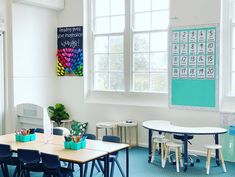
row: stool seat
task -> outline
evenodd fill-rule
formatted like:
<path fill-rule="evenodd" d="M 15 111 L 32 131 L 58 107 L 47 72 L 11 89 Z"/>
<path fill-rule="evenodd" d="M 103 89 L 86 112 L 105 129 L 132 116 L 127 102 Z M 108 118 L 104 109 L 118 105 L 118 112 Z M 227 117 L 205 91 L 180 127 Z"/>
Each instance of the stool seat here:
<path fill-rule="evenodd" d="M 101 123 L 97 123 L 96 126 L 98 128 L 114 128 L 118 125 L 117 124 L 116 122 L 99 122 Z"/>
<path fill-rule="evenodd" d="M 155 134 L 151 137 L 154 139 L 160 139 L 165 138 L 165 135 L 161 134 Z"/>
<path fill-rule="evenodd" d="M 222 147 L 222 145 L 217 144 L 214 144 L 210 145 L 205 145 L 205 148 L 210 149 L 221 149 Z"/>
<path fill-rule="evenodd" d="M 182 143 L 172 142 L 168 142 L 165 144 L 169 147 L 175 148 L 179 148 L 182 147 Z"/>
<path fill-rule="evenodd" d="M 155 143 L 165 143 L 169 142 L 169 140 L 165 138 L 160 139 L 156 138 L 152 141 Z"/>
<path fill-rule="evenodd" d="M 121 121 L 123 122 L 118 122 L 117 124 L 118 126 L 127 127 L 133 127 L 138 125 L 138 123 L 136 122 L 131 122 Z"/>

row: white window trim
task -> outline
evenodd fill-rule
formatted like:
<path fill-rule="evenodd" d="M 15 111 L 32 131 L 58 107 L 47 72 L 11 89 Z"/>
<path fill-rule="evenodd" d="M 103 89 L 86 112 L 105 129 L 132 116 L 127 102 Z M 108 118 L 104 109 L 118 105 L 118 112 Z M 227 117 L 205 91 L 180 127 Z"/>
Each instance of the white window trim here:
<path fill-rule="evenodd" d="M 131 5 L 131 1 L 127 1 L 125 9 L 125 15 L 124 46 L 124 71 L 125 75 L 124 79 L 125 89 L 124 91 L 101 91 L 93 90 L 94 86 L 93 84 L 94 76 L 93 68 L 94 64 L 93 57 L 93 40 L 88 40 L 93 38 L 92 31 L 93 33 L 93 12 L 94 12 L 91 0 L 86 0 L 88 1 L 84 1 L 84 29 L 88 30 L 84 34 L 84 48 L 85 46 L 84 55 L 85 60 L 84 67 L 85 65 L 84 71 L 85 75 L 84 80 L 84 92 L 85 102 L 88 103 L 113 104 L 118 105 L 145 106 L 152 107 L 159 107 L 168 108 L 168 93 L 150 92 L 137 92 L 132 90 L 132 69 L 131 71 L 132 63 L 132 52 L 131 47 L 133 42 L 132 37 L 133 36 L 132 31 L 130 24 L 132 19 L 130 17 L 132 12 L 129 10 Z M 129 60 L 125 58 L 129 57 Z M 170 17 L 170 10 L 169 15 Z"/>
<path fill-rule="evenodd" d="M 235 103 L 235 96 L 231 95 L 231 90 L 232 84 L 231 86 L 232 77 L 231 79 L 232 73 L 232 42 L 231 38 L 232 30 L 231 32 L 232 26 L 232 18 L 231 13 L 232 9 L 231 2 L 233 0 L 223 0 L 225 1 L 221 1 L 221 50 L 221 57 L 220 55 L 222 65 L 221 66 L 220 70 L 222 71 L 220 74 L 221 78 L 221 82 L 220 89 L 221 90 L 220 95 L 221 104 L 220 111 L 234 111 Z"/>

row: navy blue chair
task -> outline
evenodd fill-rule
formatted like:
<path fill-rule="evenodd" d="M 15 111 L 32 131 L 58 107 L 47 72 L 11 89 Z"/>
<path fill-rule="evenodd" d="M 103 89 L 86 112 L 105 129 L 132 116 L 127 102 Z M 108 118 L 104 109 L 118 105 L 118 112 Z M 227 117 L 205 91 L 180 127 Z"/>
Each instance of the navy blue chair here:
<path fill-rule="evenodd" d="M 61 167 L 59 157 L 56 155 L 49 154 L 43 153 L 41 153 L 42 161 L 44 169 L 44 177 L 49 177 L 53 176 L 60 177 L 73 177 L 73 170 L 69 169 L 70 168 L 65 168 Z"/>
<path fill-rule="evenodd" d="M 0 163 L 2 171 L 2 173 L 4 176 L 5 177 L 9 177 L 8 166 L 8 165 L 12 166 L 16 166 L 16 167 L 15 171 L 13 175 L 14 177 L 18 174 L 19 176 L 19 162 L 17 157 L 13 157 L 12 154 L 11 148 L 10 145 L 0 144 Z"/>
<path fill-rule="evenodd" d="M 114 152 L 110 154 L 109 157 L 109 163 L 111 163 L 111 172 L 110 176 L 113 177 L 114 173 L 115 164 L 116 164 L 122 176 L 123 177 L 125 177 L 125 175 L 118 160 L 118 152 Z M 116 143 L 120 143 L 121 141 L 120 137 L 116 136 L 103 136 L 103 139 L 101 140 L 108 142 Z M 104 169 L 100 163 L 100 161 L 104 161 L 104 158 L 100 158 L 99 160 L 98 158 L 98 163 L 99 163 L 102 171 L 104 174 Z M 93 172 L 91 169 L 91 174 L 92 176 Z"/>
<path fill-rule="evenodd" d="M 18 153 L 18 157 L 20 164 L 20 176 L 23 176 L 30 177 L 30 172 L 43 172 L 43 167 L 42 165 L 39 151 L 35 150 L 22 149 L 18 149 L 17 151 Z"/>
<path fill-rule="evenodd" d="M 58 128 L 53 128 L 53 133 L 54 135 L 58 135 L 62 136 L 63 134 L 63 130 Z M 44 129 L 42 128 L 36 128 L 35 132 L 38 133 L 44 133 Z"/>

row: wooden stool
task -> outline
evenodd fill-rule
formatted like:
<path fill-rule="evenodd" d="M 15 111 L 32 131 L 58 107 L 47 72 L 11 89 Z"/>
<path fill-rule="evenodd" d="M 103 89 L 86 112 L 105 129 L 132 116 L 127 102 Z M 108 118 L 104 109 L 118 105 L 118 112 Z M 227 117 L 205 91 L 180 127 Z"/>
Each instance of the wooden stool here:
<path fill-rule="evenodd" d="M 223 171 L 226 172 L 227 172 L 225 164 L 222 153 L 221 148 L 222 150 L 222 146 L 220 145 L 215 144 L 211 145 L 206 145 L 205 148 L 207 148 L 207 154 L 206 169 L 206 171 L 207 169 L 206 174 L 209 175 L 210 169 L 210 164 L 211 158 L 210 160 L 211 156 L 211 150 L 219 150 L 219 155 L 222 163 Z"/>
<path fill-rule="evenodd" d="M 153 141 L 152 148 L 152 152 L 151 163 L 152 163 L 154 162 L 156 147 L 160 147 L 157 145 L 161 144 L 161 163 L 163 169 L 164 167 L 163 168 L 164 162 L 164 157 L 165 157 L 164 155 L 166 147 L 166 143 L 170 141 L 169 140 L 165 138 L 154 138 Z"/>
<path fill-rule="evenodd" d="M 123 128 L 124 130 L 124 135 L 125 143 L 127 143 L 127 130 L 129 130 L 129 146 L 132 147 L 132 129 L 135 128 L 136 132 L 136 146 L 138 146 L 138 124 L 137 122 L 133 122 L 129 123 L 129 122 L 124 121 L 122 122 L 118 122 L 117 125 L 117 133 L 119 137 L 120 135 L 121 141 L 122 143 L 123 141 Z"/>
<path fill-rule="evenodd" d="M 97 140 L 99 137 L 98 133 L 99 135 L 99 130 L 101 129 L 105 129 L 105 134 L 107 137 L 108 131 L 108 129 L 111 129 L 112 135 L 114 135 L 114 128 L 116 128 L 117 124 L 116 122 L 100 122 L 102 123 L 97 123 L 96 126 L 96 136 Z"/>
<path fill-rule="evenodd" d="M 180 172 L 179 165 L 179 161 L 182 168 L 183 166 L 181 154 L 181 149 L 182 145 L 181 143 L 171 142 L 167 142 L 166 145 L 166 151 L 165 155 L 163 168 L 165 168 L 166 160 L 167 158 L 170 154 L 170 150 L 171 148 L 175 150 L 176 164 L 176 171 L 179 172 Z"/>

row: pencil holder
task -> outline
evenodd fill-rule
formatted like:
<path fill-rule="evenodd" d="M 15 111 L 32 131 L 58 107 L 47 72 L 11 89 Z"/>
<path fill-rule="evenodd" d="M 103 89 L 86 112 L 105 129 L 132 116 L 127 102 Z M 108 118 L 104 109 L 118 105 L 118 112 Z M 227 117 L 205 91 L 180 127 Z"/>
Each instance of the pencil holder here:
<path fill-rule="evenodd" d="M 69 141 L 65 141 L 64 144 L 64 148 L 67 149 L 71 149 L 71 144 L 73 143 Z"/>
<path fill-rule="evenodd" d="M 31 140 L 31 136 L 29 135 L 24 135 L 26 136 L 20 135 L 20 142 L 29 142 Z"/>
<path fill-rule="evenodd" d="M 33 134 L 28 135 L 30 136 L 30 141 L 35 141 L 36 139 L 36 134 L 35 133 Z"/>
<path fill-rule="evenodd" d="M 71 149 L 76 150 L 80 150 L 81 148 L 81 142 L 75 143 L 76 142 L 72 142 L 71 147 Z"/>
<path fill-rule="evenodd" d="M 82 149 L 86 148 L 86 141 L 84 140 L 85 141 L 81 141 L 81 147 Z"/>
<path fill-rule="evenodd" d="M 15 138 L 16 141 L 20 141 L 20 136 L 21 135 L 17 134 L 16 133 Z"/>

